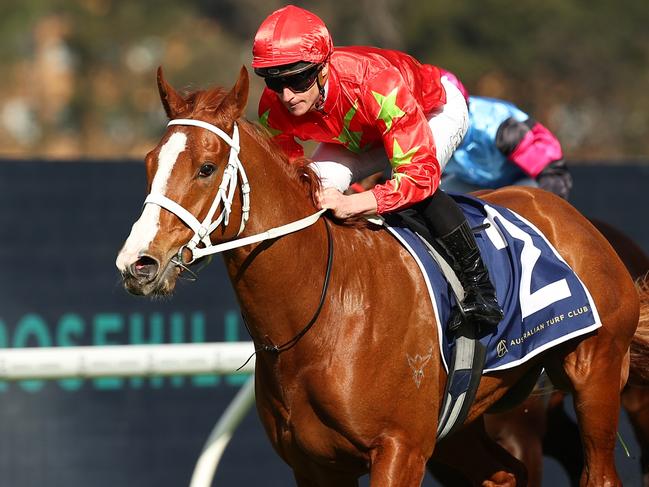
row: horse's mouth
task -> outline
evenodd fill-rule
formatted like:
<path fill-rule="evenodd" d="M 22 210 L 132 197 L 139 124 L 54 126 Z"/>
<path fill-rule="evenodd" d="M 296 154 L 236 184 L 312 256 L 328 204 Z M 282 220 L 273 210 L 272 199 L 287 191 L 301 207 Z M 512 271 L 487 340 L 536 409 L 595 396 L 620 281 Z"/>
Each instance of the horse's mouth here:
<path fill-rule="evenodd" d="M 122 274 L 124 288 L 131 294 L 139 296 L 149 296 L 153 297 L 160 296 L 166 296 L 172 294 L 175 288 L 177 279 L 181 272 L 181 268 L 177 266 L 170 260 L 162 271 L 158 273 L 151 279 L 147 279 L 139 278 L 128 272 Z"/>

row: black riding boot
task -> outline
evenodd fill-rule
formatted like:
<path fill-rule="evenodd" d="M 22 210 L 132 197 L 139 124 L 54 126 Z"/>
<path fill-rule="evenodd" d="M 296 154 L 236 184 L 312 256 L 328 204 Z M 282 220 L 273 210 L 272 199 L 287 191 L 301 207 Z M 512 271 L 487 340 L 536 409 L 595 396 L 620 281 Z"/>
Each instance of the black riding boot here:
<path fill-rule="evenodd" d="M 473 233 L 466 219 L 451 232 L 441 237 L 437 238 L 437 242 L 443 247 L 450 259 L 450 264 L 457 275 L 465 291 L 465 296 L 460 306 L 462 315 L 470 321 L 481 325 L 485 325 L 490 329 L 494 329 L 503 318 L 503 312 L 496 298 L 495 290 L 483 261 Z M 451 328 L 455 328 L 460 324 L 453 319 L 450 323 Z"/>

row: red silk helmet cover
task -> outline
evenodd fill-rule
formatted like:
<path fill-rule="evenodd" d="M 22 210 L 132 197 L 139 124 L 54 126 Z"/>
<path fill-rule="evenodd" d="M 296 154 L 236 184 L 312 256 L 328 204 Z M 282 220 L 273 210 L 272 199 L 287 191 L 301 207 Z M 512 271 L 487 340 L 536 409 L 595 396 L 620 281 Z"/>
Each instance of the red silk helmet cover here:
<path fill-rule="evenodd" d="M 314 14 L 291 4 L 274 12 L 263 21 L 255 37 L 253 47 L 253 59 L 252 66 L 256 68 L 265 68 L 285 65 L 301 61 L 319 64 L 325 61 L 329 56 L 333 48 L 333 43 L 327 28 L 322 20 Z"/>

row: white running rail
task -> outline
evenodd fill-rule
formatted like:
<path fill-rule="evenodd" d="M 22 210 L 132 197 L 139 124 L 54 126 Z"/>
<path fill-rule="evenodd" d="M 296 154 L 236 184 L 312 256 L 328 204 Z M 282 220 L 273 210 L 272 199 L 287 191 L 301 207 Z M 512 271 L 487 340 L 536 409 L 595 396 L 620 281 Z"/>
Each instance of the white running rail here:
<path fill-rule="evenodd" d="M 189 487 L 210 487 L 222 455 L 237 427 L 246 415 L 254 403 L 255 398 L 254 391 L 254 375 L 244 384 L 223 414 L 213 429 L 207 440 L 195 467 Z"/>
<path fill-rule="evenodd" d="M 61 347 L 47 347 L 0 349 L 0 380 L 9 380 L 83 378 L 209 374 L 230 374 L 234 373 L 249 374 L 254 371 L 254 357 L 240 370 L 236 370 L 250 358 L 254 351 L 253 342 L 221 342 L 215 343 L 97 346 Z M 189 487 L 210 487 L 220 459 L 234 432 L 254 403 L 254 377 L 250 377 L 238 392 L 213 429 L 196 464 Z"/>
<path fill-rule="evenodd" d="M 254 356 L 242 370 L 236 371 L 254 352 L 253 342 L 223 342 L 215 343 L 141 345 L 92 346 L 70 347 L 47 347 L 0 349 L 0 380 L 49 379 L 172 375 L 251 373 L 254 369 Z"/>

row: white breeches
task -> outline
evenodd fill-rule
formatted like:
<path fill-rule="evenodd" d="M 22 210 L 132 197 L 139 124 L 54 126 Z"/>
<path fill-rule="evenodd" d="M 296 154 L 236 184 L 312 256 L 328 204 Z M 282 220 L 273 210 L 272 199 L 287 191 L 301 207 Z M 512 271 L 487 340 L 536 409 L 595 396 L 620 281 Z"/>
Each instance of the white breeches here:
<path fill-rule="evenodd" d="M 320 143 L 313 152 L 311 166 L 319 176 L 323 187 L 333 187 L 344 192 L 352 182 L 358 181 L 377 172 L 383 171 L 390 167 L 384 147 L 378 147 L 363 153 L 357 154 L 350 151 L 342 145 L 327 143 Z M 446 104 L 440 109 L 429 114 L 428 123 L 431 130 L 436 147 L 436 153 L 442 172 L 452 154 L 461 142 L 468 128 L 468 110 L 465 98 L 456 86 L 443 76 L 441 82 L 445 88 L 447 99 Z"/>

